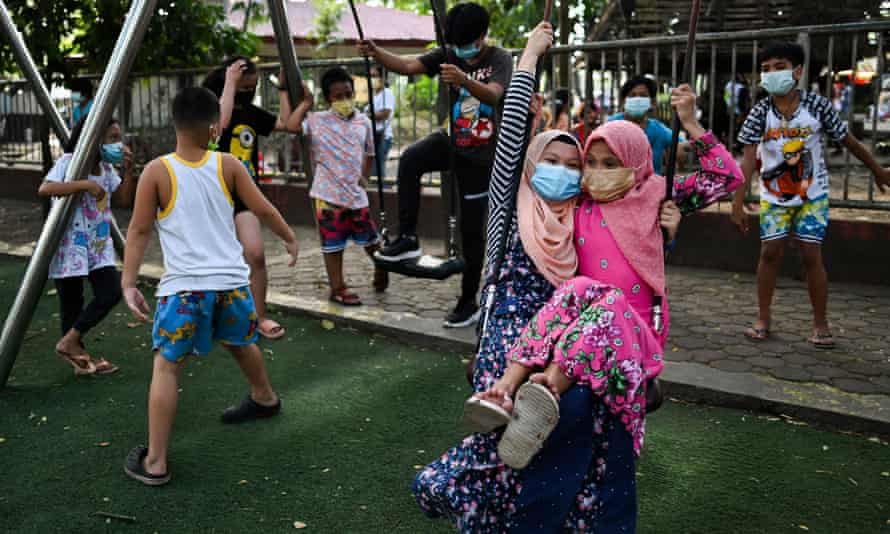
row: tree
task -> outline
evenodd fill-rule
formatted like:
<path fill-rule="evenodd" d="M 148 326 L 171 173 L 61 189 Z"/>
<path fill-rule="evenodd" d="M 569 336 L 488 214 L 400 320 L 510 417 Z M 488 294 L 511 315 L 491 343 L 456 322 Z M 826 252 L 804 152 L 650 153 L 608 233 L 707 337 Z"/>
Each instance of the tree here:
<path fill-rule="evenodd" d="M 339 29 L 342 15 L 346 6 L 339 0 L 313 0 L 316 11 L 311 37 L 318 42 L 317 49 L 322 50 L 333 44 L 338 40 L 334 35 Z"/>
<path fill-rule="evenodd" d="M 8 0 L 7 5 L 35 61 L 47 80 L 58 81 L 71 79 L 77 69 L 68 59 L 73 53 L 82 55 L 89 71 L 102 72 L 109 60 L 130 4 L 129 0 Z M 197 0 L 160 0 L 134 64 L 134 72 L 153 71 L 168 68 L 183 68 L 216 64 L 224 56 L 238 53 L 252 56 L 258 48 L 258 40 L 251 34 L 241 32 L 228 24 L 222 7 Z M 18 72 L 8 41 L 4 40 L 0 42 L 0 72 Z"/>

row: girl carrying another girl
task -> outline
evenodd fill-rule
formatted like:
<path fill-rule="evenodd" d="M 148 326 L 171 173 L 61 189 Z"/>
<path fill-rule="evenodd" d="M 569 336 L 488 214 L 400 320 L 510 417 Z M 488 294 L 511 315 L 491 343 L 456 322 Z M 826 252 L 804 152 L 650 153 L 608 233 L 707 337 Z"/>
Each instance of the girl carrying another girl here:
<path fill-rule="evenodd" d="M 524 134 L 525 122 L 534 87 L 536 61 L 552 44 L 552 28 L 543 22 L 532 34 L 507 93 L 490 194 L 489 259 L 503 231 L 510 234 L 507 257 L 496 279 L 495 303 L 480 341 L 480 352 L 474 368 L 473 386 L 478 395 L 469 404 L 497 406 L 501 423 L 511 419 L 512 396 L 529 372 L 527 366 L 507 361 L 524 327 L 539 324 L 535 315 L 552 298 L 561 302 L 569 290 L 553 291 L 564 283 L 584 291 L 610 283 L 620 287 L 635 276 L 654 288 L 643 294 L 643 284 L 631 284 L 625 292 L 647 298 L 646 314 L 654 294 L 664 294 L 662 241 L 659 224 L 675 232 L 678 212 L 671 202 L 661 206 L 665 183 L 653 175 L 650 166 L 642 166 L 633 150 L 601 153 L 602 146 L 590 141 L 583 155 L 569 137 L 552 131 L 535 138 L 529 147 L 517 199 L 515 220 L 500 223 Z M 476 432 L 418 473 L 413 490 L 421 507 L 430 517 L 448 516 L 462 532 L 557 531 L 633 532 L 636 519 L 634 440 L 627 424 L 599 388 L 581 379 L 581 387 L 572 387 L 561 398 L 555 430 L 548 441 L 531 439 L 531 448 L 544 446 L 539 455 L 525 453 L 532 461 L 511 462 L 524 469 L 512 469 L 498 453 L 499 432 Z M 738 186 L 739 169 L 709 134 L 700 135 L 699 154 L 704 170 L 677 183 L 676 196 L 681 211 L 689 214 Z M 578 159 L 596 169 L 640 168 L 632 174 L 633 186 L 613 199 L 614 207 L 586 196 L 576 209 L 580 178 Z M 633 144 L 649 147 L 639 127 L 637 132 L 620 126 L 603 134 L 615 147 Z M 588 175 L 588 190 L 605 189 L 605 176 Z M 624 300 L 619 318 L 624 321 L 636 321 L 633 308 Z M 595 285 L 572 282 L 577 273 L 606 280 Z M 691 91 L 679 90 L 674 103 L 688 108 Z M 632 349 L 631 336 L 651 335 L 650 325 L 627 334 Z M 627 171 L 614 171 L 616 182 L 626 188 Z M 632 199 L 636 213 L 624 212 L 624 198 Z M 492 419 L 481 416 L 474 421 L 493 429 Z M 687 121 L 686 128 L 694 135 L 696 123 Z"/>
<path fill-rule="evenodd" d="M 121 299 L 120 275 L 116 267 L 116 258 L 111 235 L 113 220 L 110 197 L 118 208 L 132 206 L 135 190 L 135 182 L 132 178 L 132 156 L 129 148 L 123 145 L 120 125 L 114 118 L 108 123 L 88 177 L 67 182 L 62 182 L 86 121 L 84 116 L 74 127 L 64 153 L 46 176 L 38 191 L 39 196 L 58 197 L 78 194 L 72 216 L 50 265 L 49 275 L 54 281 L 59 299 L 62 337 L 55 345 L 56 353 L 73 366 L 75 375 L 100 374 L 112 374 L 119 368 L 104 358 L 93 358 L 87 352 L 83 339 L 87 332 L 98 324 Z M 92 286 L 93 298 L 84 308 L 83 283 L 87 279 Z M 122 165 L 124 176 L 122 181 L 113 165 Z"/>

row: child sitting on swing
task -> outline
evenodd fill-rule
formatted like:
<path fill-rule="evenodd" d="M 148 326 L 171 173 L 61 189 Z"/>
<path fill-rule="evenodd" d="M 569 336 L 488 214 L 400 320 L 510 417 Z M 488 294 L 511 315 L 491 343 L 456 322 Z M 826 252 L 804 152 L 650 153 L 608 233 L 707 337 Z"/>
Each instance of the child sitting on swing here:
<path fill-rule="evenodd" d="M 322 91 L 330 110 L 308 113 L 313 104 L 313 97 L 307 86 L 303 85 L 304 97 L 287 123 L 289 131 L 304 132 L 309 137 L 314 174 L 310 196 L 314 202 L 323 255 L 331 289 L 330 300 L 344 306 L 361 306 L 361 298 L 347 288 L 343 273 L 343 252 L 349 239 L 362 246 L 371 258 L 378 247 L 379 239 L 375 224 L 370 215 L 368 195 L 365 188 L 375 154 L 370 119 L 355 108 L 353 79 L 345 69 L 337 66 L 325 72 L 322 78 Z M 384 292 L 388 285 L 388 273 L 375 267 L 373 285 L 377 292 Z"/>

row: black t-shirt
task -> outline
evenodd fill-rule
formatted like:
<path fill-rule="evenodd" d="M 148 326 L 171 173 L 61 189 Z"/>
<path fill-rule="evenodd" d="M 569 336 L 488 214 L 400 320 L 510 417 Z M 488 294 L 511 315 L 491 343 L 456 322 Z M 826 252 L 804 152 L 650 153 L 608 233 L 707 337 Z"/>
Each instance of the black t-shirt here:
<path fill-rule="evenodd" d="M 451 115 L 455 147 L 462 156 L 479 161 L 493 161 L 496 145 L 497 131 L 502 109 L 503 99 L 494 107 L 481 102 L 464 87 L 457 91 L 451 86 L 451 100 L 454 104 Z M 440 64 L 447 63 L 455 65 L 473 79 L 482 83 L 498 83 L 506 91 L 512 75 L 513 63 L 511 55 L 504 49 L 488 45 L 483 52 L 479 62 L 472 65 L 450 53 L 446 59 L 446 53 L 440 48 L 434 49 L 418 58 L 424 66 L 430 76 L 438 75 L 441 69 Z"/>
<path fill-rule="evenodd" d="M 243 163 L 254 181 L 258 180 L 259 158 L 258 136 L 267 136 L 273 132 L 277 121 L 276 116 L 254 105 L 250 105 L 246 107 L 240 107 L 233 109 L 229 127 L 222 132 L 219 142 L 219 151 L 230 153 Z"/>

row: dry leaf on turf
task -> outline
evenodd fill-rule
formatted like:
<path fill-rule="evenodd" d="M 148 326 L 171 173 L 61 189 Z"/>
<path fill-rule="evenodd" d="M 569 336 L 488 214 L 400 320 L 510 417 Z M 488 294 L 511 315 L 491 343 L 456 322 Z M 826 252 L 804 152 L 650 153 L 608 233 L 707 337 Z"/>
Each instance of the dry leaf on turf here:
<path fill-rule="evenodd" d="M 321 326 L 326 330 L 330 330 L 334 329 L 335 326 L 333 322 L 329 320 L 322 320 L 321 322 Z"/>
<path fill-rule="evenodd" d="M 808 531 L 810 529 L 805 525 L 801 524 L 797 526 L 802 530 Z"/>
<path fill-rule="evenodd" d="M 297 529 L 303 529 L 307 528 L 307 527 L 306 523 L 299 521 L 295 521 L 293 524 L 294 528 Z"/>
<path fill-rule="evenodd" d="M 239 485 L 244 485 L 248 484 L 248 481 L 243 479 L 238 482 Z"/>
<path fill-rule="evenodd" d="M 140 326 L 140 323 L 138 322 L 128 322 L 127 325 L 127 327 L 132 329 Z"/>
<path fill-rule="evenodd" d="M 110 442 L 106 441 L 102 442 L 99 442 L 97 445 L 100 447 L 108 447 L 110 444 Z"/>
<path fill-rule="evenodd" d="M 881 472 L 881 476 L 886 477 L 890 477 L 890 472 L 888 472 L 884 471 L 886 472 Z M 3 438 L 0 438 L 0 443 L 2 443 L 4 441 Z"/>

